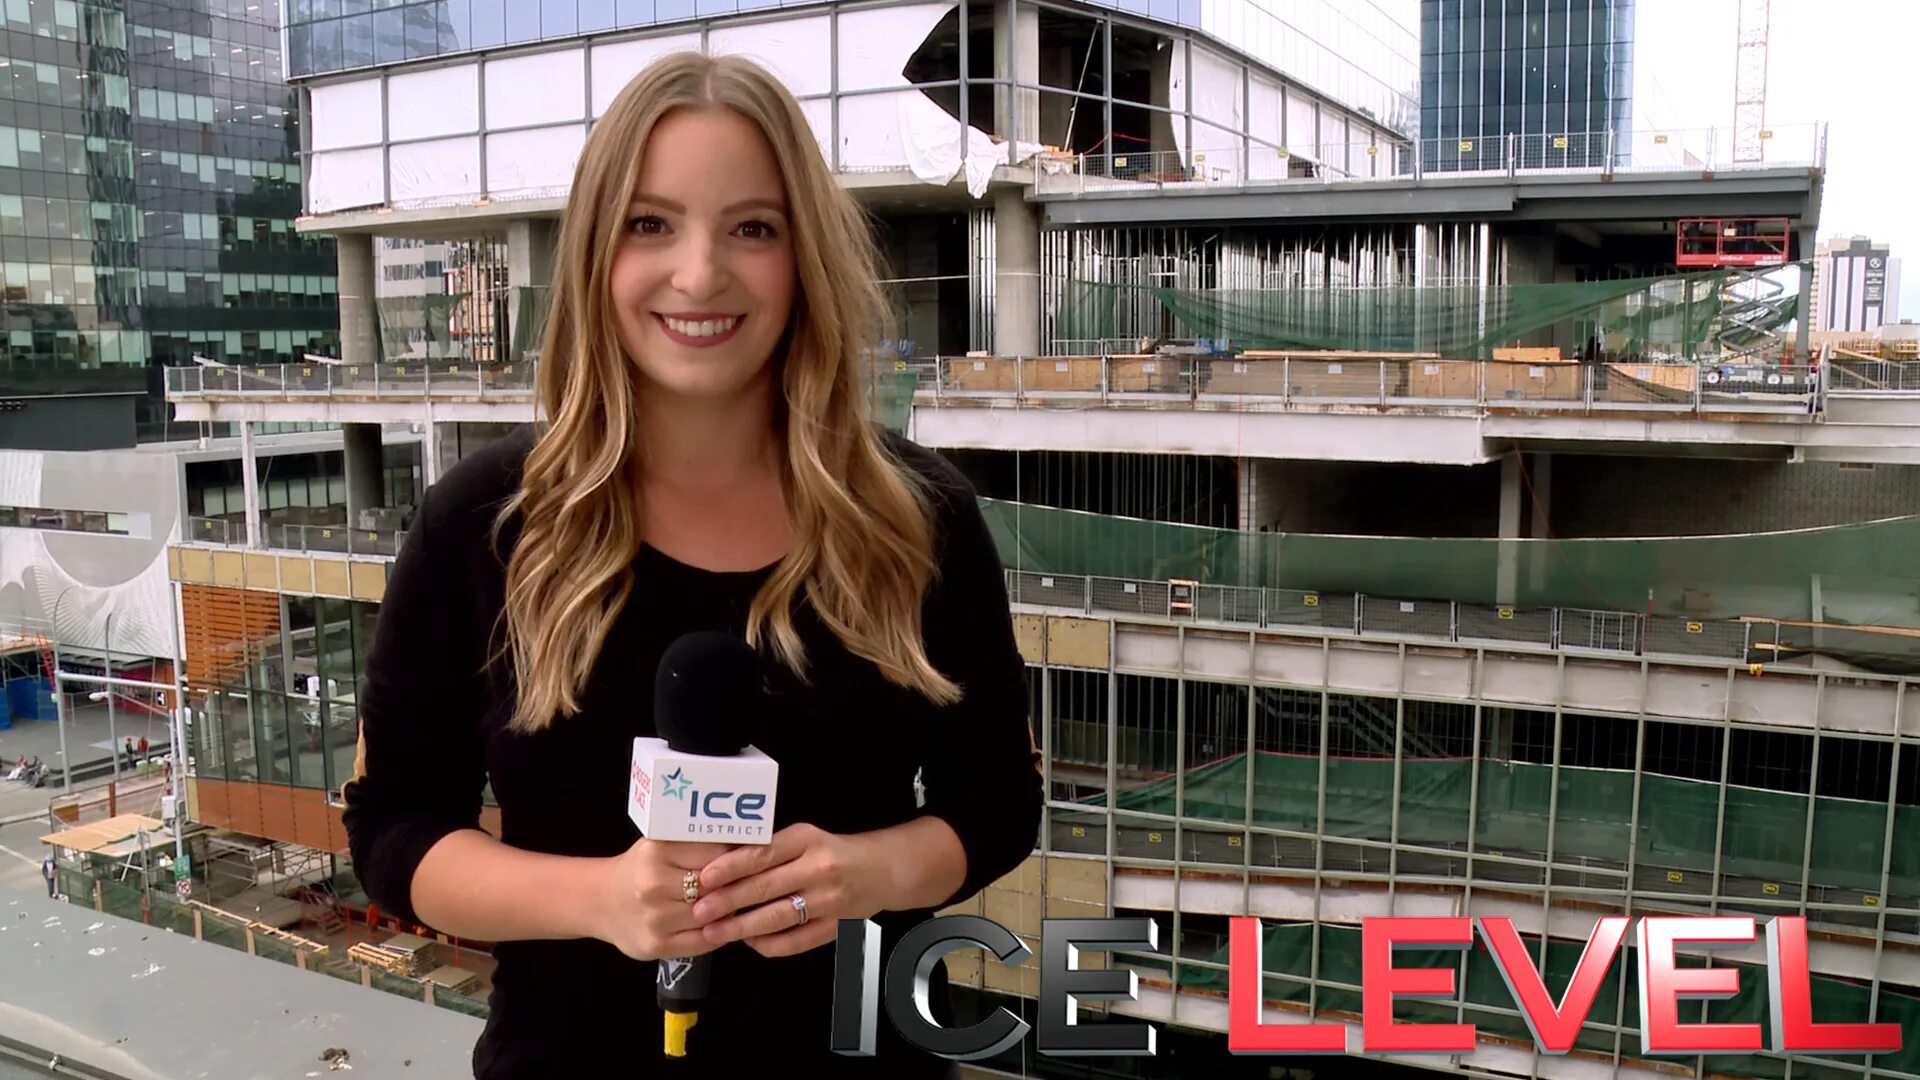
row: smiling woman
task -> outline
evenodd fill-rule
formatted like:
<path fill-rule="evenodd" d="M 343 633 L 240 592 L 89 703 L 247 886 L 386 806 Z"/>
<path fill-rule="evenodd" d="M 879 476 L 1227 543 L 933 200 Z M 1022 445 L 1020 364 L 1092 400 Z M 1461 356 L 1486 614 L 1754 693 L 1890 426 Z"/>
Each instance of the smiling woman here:
<path fill-rule="evenodd" d="M 1033 850 L 1042 788 L 1000 561 L 971 487 L 947 461 L 872 424 L 859 386 L 864 344 L 882 336 L 872 242 L 862 215 L 831 175 L 795 99 L 763 70 L 741 59 L 682 54 L 661 60 L 626 87 L 595 127 L 579 161 L 558 244 L 538 389 L 549 422 L 467 458 L 428 492 L 392 573 L 360 701 L 363 752 L 344 794 L 351 851 L 366 891 L 382 909 L 449 934 L 499 943 L 489 1024 L 474 1053 L 476 1076 L 675 1075 L 682 1064 L 715 1075 L 754 1075 L 775 1059 L 788 1071 L 895 1077 L 950 1076 L 948 1063 L 910 1048 L 886 1027 L 872 1059 L 830 1054 L 831 941 L 840 918 L 874 918 L 885 942 L 1014 869 Z M 757 671 L 750 742 L 780 764 L 771 842 L 742 848 L 639 838 L 625 808 L 634 738 L 656 736 L 654 673 L 676 640 L 714 630 L 748 642 Z M 660 959 L 711 956 L 711 990 L 680 1061 L 650 1049 L 662 1019 L 653 981 Z M 501 812 L 498 839 L 477 829 L 481 788 L 490 780 Z M 944 967 L 934 972 L 932 1010 L 948 1019 Z"/>

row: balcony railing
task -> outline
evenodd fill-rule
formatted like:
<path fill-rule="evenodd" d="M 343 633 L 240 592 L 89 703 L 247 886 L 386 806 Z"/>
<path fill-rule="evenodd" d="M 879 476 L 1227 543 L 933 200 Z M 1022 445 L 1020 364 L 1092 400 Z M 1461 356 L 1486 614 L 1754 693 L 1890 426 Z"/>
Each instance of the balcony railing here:
<path fill-rule="evenodd" d="M 1213 145 L 1188 149 L 1043 156 L 1034 163 L 1035 192 L 1044 195 L 1094 195 L 1147 190 L 1185 190 L 1528 174 L 1609 176 L 1631 173 L 1717 173 L 1786 168 L 1825 169 L 1828 130 L 1824 122 L 1775 126 L 1764 132 L 1758 159 L 1735 158 L 1731 131 L 1714 128 L 1647 130 L 1623 134 L 1607 131 L 1392 141 L 1318 143 L 1308 148 L 1284 148 L 1243 141 L 1222 132 L 1208 137 Z"/>
<path fill-rule="evenodd" d="M 1792 415 L 1818 411 L 1823 385 L 1817 369 L 1758 364 L 1508 362 L 1410 357 L 1370 358 L 1303 352 L 1266 358 L 1205 355 L 1106 355 L 1038 358 L 952 357 L 914 364 L 917 398 L 939 405 L 1078 399 L 1171 407 L 1285 408 L 1296 403 L 1388 407 L 1524 408 L 1542 410 Z"/>
<path fill-rule="evenodd" d="M 1355 594 L 1034 572 L 1007 569 L 1006 582 L 1011 602 L 1090 615 L 1131 615 L 1204 625 L 1303 631 L 1325 631 L 1343 635 L 1427 639 L 1455 644 L 1534 644 L 1548 649 L 1633 656 L 1651 655 L 1769 663 L 1797 648 L 1776 621 L 1748 619 L 1705 619 L 1631 612 L 1550 607 L 1509 607 L 1427 599 L 1416 600 Z"/>
<path fill-rule="evenodd" d="M 262 547 L 280 551 L 380 556 L 396 556 L 404 545 L 407 535 L 406 530 L 383 530 L 351 529 L 345 526 L 299 525 L 266 523 L 262 525 Z M 191 517 L 187 519 L 185 542 L 239 547 L 248 545 L 247 530 L 244 522 L 213 518 Z"/>
<path fill-rule="evenodd" d="M 1079 398 L 1111 403 L 1199 404 L 1256 409 L 1301 403 L 1387 407 L 1525 407 L 1531 409 L 1777 415 L 1819 411 L 1824 390 L 1920 390 L 1920 365 L 1857 361 L 1836 362 L 1816 368 L 1746 363 L 1539 363 L 1307 352 L 1270 355 L 1129 355 L 1116 351 L 1123 342 L 1088 341 L 1092 355 L 1033 357 L 938 357 L 897 362 L 911 376 L 917 398 L 937 404 Z M 406 401 L 433 398 L 533 401 L 537 362 L 511 364 L 295 365 L 168 369 L 168 395 L 174 400 L 229 397 L 292 400 L 333 395 Z"/>
<path fill-rule="evenodd" d="M 1358 636 L 1414 637 L 1454 643 L 1528 643 L 1551 649 L 1631 655 L 1659 654 L 1746 663 L 1775 662 L 1805 648 L 1774 621 L 1761 618 L 1712 619 L 1622 611 L 1549 607 L 1511 607 L 1431 599 L 1412 600 L 1343 592 L 1322 592 L 1109 576 L 1048 573 L 1006 569 L 1006 584 L 1012 602 L 1093 615 L 1138 615 L 1222 626 L 1323 630 Z M 271 550 L 393 557 L 402 549 L 408 534 L 403 530 L 351 530 L 341 526 L 264 525 L 262 545 Z M 239 547 L 246 545 L 245 525 L 220 519 L 190 518 L 186 542 Z"/>
<path fill-rule="evenodd" d="M 394 364 L 308 363 L 304 364 L 173 367 L 166 371 L 166 391 L 170 399 L 233 396 L 293 398 L 330 396 L 409 399 L 428 398 L 529 400 L 533 394 L 536 366 L 531 362 L 491 364 L 443 360 Z"/>

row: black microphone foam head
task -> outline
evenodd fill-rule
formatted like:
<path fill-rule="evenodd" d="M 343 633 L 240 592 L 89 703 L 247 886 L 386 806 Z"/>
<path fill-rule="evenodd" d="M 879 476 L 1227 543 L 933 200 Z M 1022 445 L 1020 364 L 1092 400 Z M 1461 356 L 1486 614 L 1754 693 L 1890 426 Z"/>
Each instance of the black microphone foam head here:
<path fill-rule="evenodd" d="M 716 631 L 700 631 L 680 637 L 663 652 L 657 673 L 654 694 L 654 719 L 656 730 L 675 752 L 715 756 L 737 756 L 752 740 L 764 706 L 760 660 L 753 648 L 740 638 Z"/>

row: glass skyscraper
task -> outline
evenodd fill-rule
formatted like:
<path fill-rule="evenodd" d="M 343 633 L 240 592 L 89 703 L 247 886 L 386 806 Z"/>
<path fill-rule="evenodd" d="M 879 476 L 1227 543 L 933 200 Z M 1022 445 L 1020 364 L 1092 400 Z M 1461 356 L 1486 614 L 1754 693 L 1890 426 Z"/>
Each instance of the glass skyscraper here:
<path fill-rule="evenodd" d="M 143 368 L 148 391 L 136 415 L 140 439 L 167 435 L 159 366 L 197 363 L 287 362 L 309 352 L 337 353 L 338 327 L 335 264 L 331 240 L 301 237 L 292 225 L 301 208 L 298 110 L 283 78 L 279 3 L 268 0 L 0 0 L 0 332 L 0 372 L 72 392 L 92 380 L 119 388 Z M 103 432 L 105 444 L 125 439 Z"/>
<path fill-rule="evenodd" d="M 1520 168 L 1587 167 L 1626 161 L 1630 146 L 1634 0 L 1421 0 L 1421 153 L 1429 171 L 1500 169 L 1513 162 Z"/>

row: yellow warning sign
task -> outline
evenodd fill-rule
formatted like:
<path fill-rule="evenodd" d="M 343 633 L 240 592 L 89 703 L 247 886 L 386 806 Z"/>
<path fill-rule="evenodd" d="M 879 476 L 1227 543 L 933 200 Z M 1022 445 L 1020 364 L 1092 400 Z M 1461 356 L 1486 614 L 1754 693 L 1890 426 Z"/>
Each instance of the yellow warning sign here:
<path fill-rule="evenodd" d="M 1238 847 L 1242 846 L 1242 838 L 1238 836 L 1230 836 L 1228 839 L 1228 847 Z"/>
<path fill-rule="evenodd" d="M 1667 873 L 1667 881 L 1670 883 L 1679 884 L 1684 881 L 1684 876 L 1682 872 L 1677 870 L 1669 870 Z"/>
<path fill-rule="evenodd" d="M 1692 634 L 1698 634 L 1703 633 L 1704 627 L 1701 622 L 1686 622 L 1686 632 Z"/>
<path fill-rule="evenodd" d="M 1568 145 L 1567 137 L 1563 135 L 1559 135 L 1554 137 L 1552 141 L 1553 148 L 1558 149 L 1565 149 Z"/>
<path fill-rule="evenodd" d="M 1309 607 L 1316 607 L 1319 603 L 1319 599 L 1317 595 L 1310 594 L 1303 597 L 1303 605 Z"/>
<path fill-rule="evenodd" d="M 1163 838 L 1163 834 L 1156 832 L 1150 832 L 1148 835 L 1148 841 L 1151 843 L 1161 843 Z"/>
<path fill-rule="evenodd" d="M 1514 612 L 1512 608 L 1499 608 L 1497 612 L 1499 619 L 1508 620 L 1513 618 Z"/>
<path fill-rule="evenodd" d="M 1879 906 L 1880 900 L 1879 896 L 1870 895 L 1863 897 L 1863 903 L 1867 906 Z"/>
<path fill-rule="evenodd" d="M 1070 835 L 1075 838 L 1084 838 L 1086 834 L 1085 826 L 1071 826 Z"/>
<path fill-rule="evenodd" d="M 1473 142 L 1468 140 L 1463 140 L 1458 143 L 1458 150 L 1463 153 L 1470 153 L 1473 149 Z"/>
<path fill-rule="evenodd" d="M 1779 883 L 1767 882 L 1763 884 L 1763 893 L 1767 895 L 1780 895 L 1780 888 Z"/>

